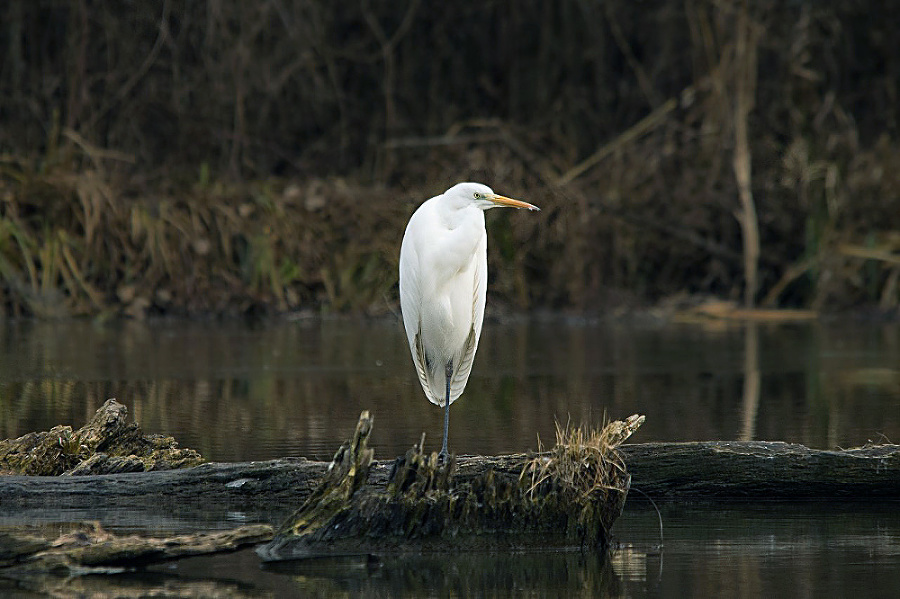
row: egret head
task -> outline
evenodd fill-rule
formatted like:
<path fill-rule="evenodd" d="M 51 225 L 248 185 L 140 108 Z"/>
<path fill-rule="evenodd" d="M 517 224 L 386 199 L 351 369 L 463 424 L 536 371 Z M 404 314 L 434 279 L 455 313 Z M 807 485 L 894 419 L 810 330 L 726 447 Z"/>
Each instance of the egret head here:
<path fill-rule="evenodd" d="M 455 207 L 461 208 L 473 204 L 482 210 L 499 207 L 525 208 L 531 210 L 539 210 L 538 206 L 496 194 L 490 187 L 479 183 L 467 182 L 457 184 L 445 192 L 444 196 L 452 202 Z"/>

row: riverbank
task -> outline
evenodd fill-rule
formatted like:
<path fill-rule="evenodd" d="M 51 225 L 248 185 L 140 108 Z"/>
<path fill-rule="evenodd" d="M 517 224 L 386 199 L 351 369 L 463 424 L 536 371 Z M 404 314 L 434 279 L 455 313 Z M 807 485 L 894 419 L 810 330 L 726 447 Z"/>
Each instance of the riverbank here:
<path fill-rule="evenodd" d="M 60 166 L 47 173 L 22 173 L 21 180 L 0 182 L 7 199 L 0 213 L 0 306 L 6 315 L 51 318 L 74 316 L 147 318 L 153 316 L 219 316 L 346 313 L 380 315 L 397 310 L 397 271 L 400 240 L 408 217 L 419 203 L 444 188 L 391 189 L 338 180 L 274 180 L 252 183 L 201 183 L 182 189 L 135 189 L 135 183 L 88 169 L 71 172 Z M 576 199 L 588 197 L 582 192 L 529 187 L 522 181 L 500 190 L 536 203 L 543 209 L 537 218 L 523 219 L 504 213 L 488 214 L 491 306 L 503 311 L 550 310 L 584 315 L 674 312 L 718 300 L 719 307 L 740 304 L 741 276 L 714 283 L 722 257 L 693 242 L 657 235 L 651 229 L 591 209 Z M 896 255 L 889 236 L 868 246 L 843 242 L 823 249 L 817 259 L 835 265 L 835 269 L 798 269 L 787 255 L 763 262 L 764 286 L 758 305 L 766 309 L 788 308 L 830 313 L 852 311 L 883 317 L 900 316 Z M 787 289 L 799 286 L 818 292 L 797 295 Z M 724 260 L 741 262 L 739 246 Z M 613 274 L 628 262 L 640 268 Z"/>
<path fill-rule="evenodd" d="M 381 314 L 396 307 L 397 256 L 404 226 L 418 203 L 461 180 L 476 180 L 542 207 L 539 215 L 488 214 L 491 305 L 592 313 L 648 307 L 682 293 L 739 302 L 745 307 L 897 313 L 900 308 L 900 142 L 897 96 L 900 75 L 891 40 L 898 16 L 878 3 L 663 2 L 648 5 L 525 2 L 512 14 L 504 4 L 454 5 L 435 13 L 414 1 L 399 15 L 395 5 L 339 7 L 321 1 L 294 5 L 167 3 L 135 9 L 12 2 L 0 9 L 0 37 L 9 47 L 0 57 L 0 95 L 6 98 L 0 120 L 0 313 L 35 317 L 271 314 L 298 311 Z M 461 52 L 447 32 L 465 32 L 474 47 L 489 39 L 491 51 Z"/>

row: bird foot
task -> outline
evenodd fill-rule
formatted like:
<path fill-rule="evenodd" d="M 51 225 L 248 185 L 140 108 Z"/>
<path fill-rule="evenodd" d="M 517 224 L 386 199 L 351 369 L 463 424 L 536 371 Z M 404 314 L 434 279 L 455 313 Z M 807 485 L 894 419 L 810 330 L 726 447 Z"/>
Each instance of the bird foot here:
<path fill-rule="evenodd" d="M 446 449 L 442 449 L 438 456 L 438 465 L 441 466 L 445 465 L 448 461 L 449 455 Z"/>

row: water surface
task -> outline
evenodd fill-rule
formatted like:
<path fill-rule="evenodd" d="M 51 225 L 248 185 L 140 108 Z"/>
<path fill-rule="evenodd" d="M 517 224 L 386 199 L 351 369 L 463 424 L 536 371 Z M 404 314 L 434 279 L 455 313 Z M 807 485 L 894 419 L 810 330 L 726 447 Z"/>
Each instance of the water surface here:
<path fill-rule="evenodd" d="M 525 451 L 554 441 L 555 422 L 593 423 L 641 412 L 648 419 L 633 441 L 731 440 L 740 439 L 785 440 L 823 449 L 900 440 L 900 325 L 847 323 L 711 328 L 693 326 L 632 326 L 556 319 L 486 324 L 469 385 L 451 410 L 451 448 L 462 455 Z M 211 460 L 228 461 L 297 456 L 327 459 L 352 430 L 362 409 L 375 414 L 374 447 L 379 458 L 399 456 L 425 432 L 432 447 L 439 447 L 443 412 L 426 401 L 414 373 L 401 323 L 394 320 L 373 321 L 316 319 L 248 325 L 242 322 L 123 322 L 96 326 L 89 321 L 15 322 L 0 326 L 0 437 L 11 437 L 65 423 L 80 427 L 109 396 L 118 398 L 147 432 L 167 433 Z"/>
<path fill-rule="evenodd" d="M 164 590 L 180 596 L 279 597 L 489 597 L 508 598 L 531 597 L 648 597 L 814 597 L 818 599 L 857 597 L 894 599 L 900 586 L 900 505 L 861 503 L 785 503 L 694 505 L 662 504 L 663 539 L 660 535 L 659 516 L 646 502 L 631 501 L 614 529 L 618 545 L 607 554 L 575 551 L 543 551 L 446 554 L 419 553 L 370 559 L 363 557 L 333 558 L 263 565 L 251 550 L 220 556 L 191 558 L 152 567 L 147 571 L 59 580 L 53 583 L 54 592 L 97 596 L 151 594 Z M 132 532 L 134 527 L 106 521 L 104 525 L 113 531 Z M 22 587 L 0 580 L 0 592 L 6 596 Z M 146 532 L 171 533 L 173 528 L 145 526 Z M 64 531 L 66 525 L 45 523 L 44 528 Z M 174 532 L 195 530 L 190 525 Z"/>
<path fill-rule="evenodd" d="M 487 323 L 467 391 L 451 410 L 451 449 L 469 454 L 525 451 L 553 441 L 555 422 L 592 423 L 640 412 L 648 417 L 633 441 L 768 439 L 792 441 L 823 449 L 900 439 L 900 328 L 899 324 L 819 323 L 719 327 L 636 325 L 545 319 Z M 354 428 L 360 410 L 373 412 L 375 458 L 389 459 L 405 451 L 425 431 L 433 449 L 439 446 L 443 412 L 425 401 L 412 367 L 401 324 L 393 320 L 310 319 L 249 324 L 241 322 L 7 322 L 0 325 L 0 437 L 11 437 L 65 423 L 80 427 L 109 396 L 118 398 L 147 432 L 168 434 L 212 460 L 227 461 L 299 456 L 327 459 Z M 900 502 L 661 505 L 662 540 L 657 513 L 634 492 L 615 530 L 617 548 L 608 556 L 565 551 L 388 557 L 377 563 L 365 559 L 325 560 L 262 567 L 253 552 L 185 560 L 141 573 L 70 579 L 65 588 L 76 593 L 154 592 L 163 588 L 197 596 L 322 596 L 650 597 L 721 596 L 895 597 L 900 584 Z M 56 531 L 75 521 L 98 520 L 111 531 L 167 534 L 226 528 L 249 522 L 280 523 L 293 505 L 260 505 L 256 510 L 237 512 L 226 505 L 193 505 L 137 512 L 102 504 L 88 510 L 21 510 L 0 500 L 0 526 Z M 24 589 L 0 584 L 3 593 Z"/>

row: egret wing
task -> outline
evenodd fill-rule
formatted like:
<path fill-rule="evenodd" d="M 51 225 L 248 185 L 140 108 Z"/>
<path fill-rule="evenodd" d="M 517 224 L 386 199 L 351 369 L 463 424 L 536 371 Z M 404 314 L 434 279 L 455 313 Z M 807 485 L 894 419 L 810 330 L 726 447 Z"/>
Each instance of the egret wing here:
<path fill-rule="evenodd" d="M 487 281 L 487 261 L 486 257 L 487 237 L 484 233 L 479 243 L 479 247 L 476 252 L 472 304 L 472 322 L 470 331 L 461 353 L 457 359 L 451 384 L 451 403 L 460 397 L 464 390 L 471 372 L 482 328 L 486 297 Z"/>
<path fill-rule="evenodd" d="M 421 334 L 421 320 L 420 303 L 422 282 L 419 274 L 417 249 L 414 242 L 405 236 L 401 247 L 400 262 L 400 289 L 401 311 L 411 353 L 419 380 L 428 400 L 438 405 L 443 405 L 443 398 L 438 399 L 432 392 L 431 375 Z"/>

